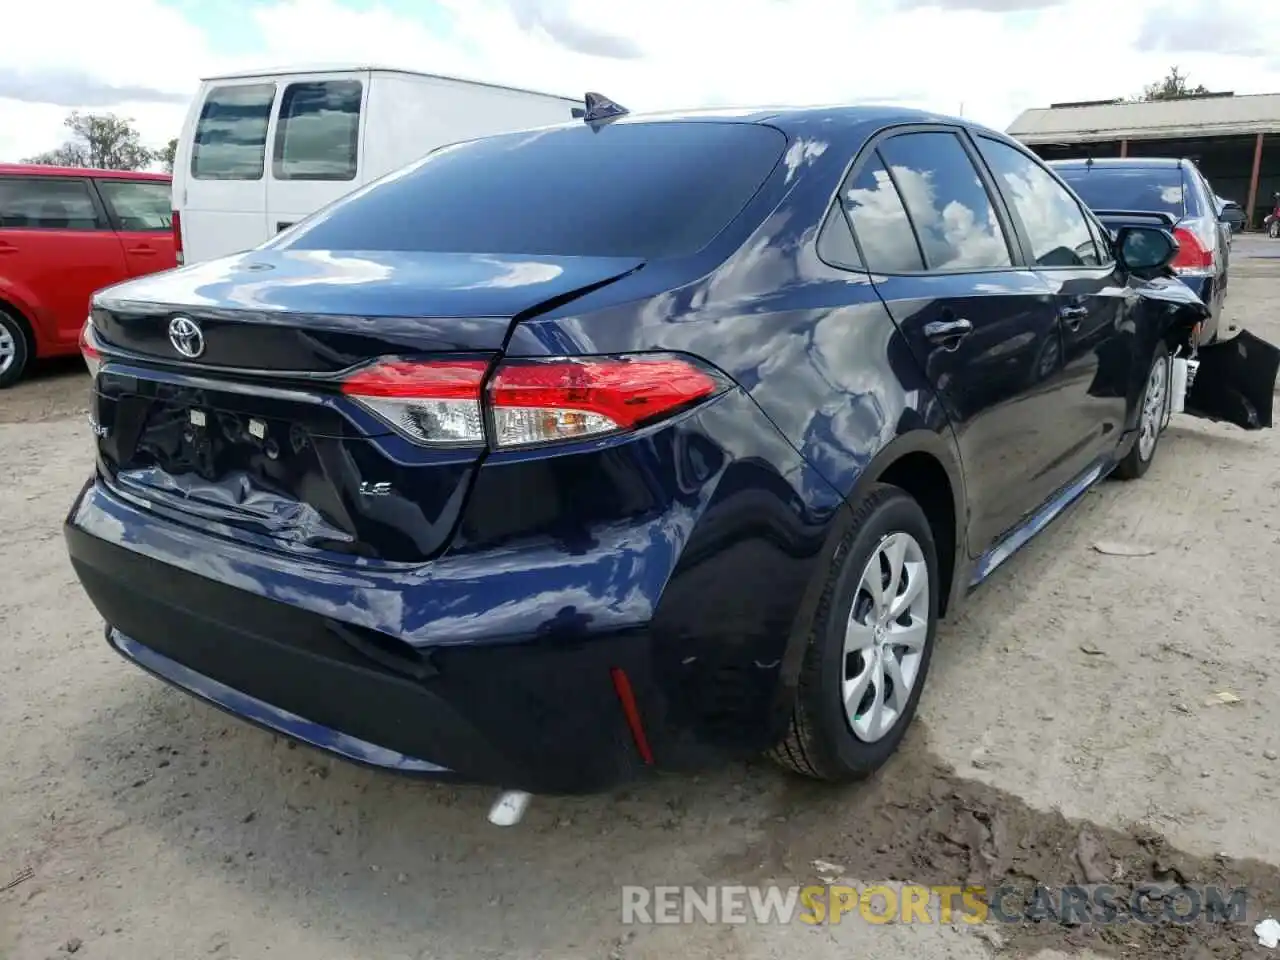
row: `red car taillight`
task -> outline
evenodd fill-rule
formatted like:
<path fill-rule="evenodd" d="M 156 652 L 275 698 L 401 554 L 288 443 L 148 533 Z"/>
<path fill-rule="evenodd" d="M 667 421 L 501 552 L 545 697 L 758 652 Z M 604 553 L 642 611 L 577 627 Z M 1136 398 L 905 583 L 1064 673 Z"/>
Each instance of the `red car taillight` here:
<path fill-rule="evenodd" d="M 1170 266 L 1176 271 L 1205 270 L 1213 268 L 1213 252 L 1190 230 L 1184 227 L 1178 227 L 1172 232 L 1178 244 L 1178 251 Z"/>
<path fill-rule="evenodd" d="M 93 341 L 92 332 L 92 318 L 88 317 L 82 328 L 79 343 L 79 348 L 89 370 L 91 377 L 95 378 L 101 366 L 101 354 Z"/>
<path fill-rule="evenodd" d="M 179 266 L 183 265 L 185 261 L 181 225 L 181 219 L 180 212 L 176 210 L 171 210 L 171 223 L 173 240 L 176 262 Z"/>
<path fill-rule="evenodd" d="M 481 360 L 387 361 L 358 371 L 344 381 L 342 390 L 415 441 L 431 445 L 476 445 L 486 442 L 485 412 L 491 417 L 494 447 L 508 448 L 597 436 L 632 429 L 664 417 L 714 394 L 722 386 L 718 378 L 691 362 L 677 357 L 644 355 L 628 357 L 561 358 L 546 360 L 511 360 L 501 363 L 485 387 L 486 362 Z"/>

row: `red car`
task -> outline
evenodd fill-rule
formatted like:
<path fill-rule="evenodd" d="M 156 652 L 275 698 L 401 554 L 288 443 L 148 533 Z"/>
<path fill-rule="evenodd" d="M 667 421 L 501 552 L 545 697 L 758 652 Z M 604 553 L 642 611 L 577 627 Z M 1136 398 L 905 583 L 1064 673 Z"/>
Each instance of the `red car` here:
<path fill-rule="evenodd" d="M 31 359 L 76 353 L 92 292 L 114 283 L 177 266 L 171 224 L 171 178 L 164 174 L 41 166 L 0 164 L 0 389 L 16 383 Z"/>

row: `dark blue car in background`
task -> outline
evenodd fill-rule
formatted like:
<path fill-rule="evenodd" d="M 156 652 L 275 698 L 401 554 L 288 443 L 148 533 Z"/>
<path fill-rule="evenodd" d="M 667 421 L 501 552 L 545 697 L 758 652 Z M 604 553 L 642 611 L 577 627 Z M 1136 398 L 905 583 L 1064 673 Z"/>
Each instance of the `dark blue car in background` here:
<path fill-rule="evenodd" d="M 650 769 L 683 769 L 764 750 L 811 777 L 846 781 L 877 769 L 899 742 L 922 694 L 939 618 L 1090 485 L 1112 473 L 1137 478 L 1150 465 L 1168 413 L 1170 353 L 1184 352 L 1204 307 L 1166 273 L 1176 243 L 1158 227 L 1108 232 L 1037 158 L 1002 134 L 960 121 L 898 109 L 853 108 L 602 118 L 447 147 L 321 211 L 257 250 L 113 287 L 96 296 L 82 346 L 95 374 L 92 407 L 98 464 L 65 524 L 71 560 L 117 651 L 165 680 L 266 727 L 366 764 L 548 793 L 600 790 Z M 1272 396 L 1275 367 L 1243 378 L 1249 403 Z M 1257 428 L 1265 423 L 1212 402 L 1203 412 Z"/>
<path fill-rule="evenodd" d="M 1124 224 L 1153 223 L 1169 227 L 1178 243 L 1178 251 L 1171 265 L 1174 273 L 1208 305 L 1210 313 L 1200 334 L 1204 343 L 1216 341 L 1228 284 L 1231 239 L 1230 212 L 1224 208 L 1193 161 L 1174 158 L 1109 158 L 1105 159 L 1052 161 L 1050 165 L 1112 230 Z"/>

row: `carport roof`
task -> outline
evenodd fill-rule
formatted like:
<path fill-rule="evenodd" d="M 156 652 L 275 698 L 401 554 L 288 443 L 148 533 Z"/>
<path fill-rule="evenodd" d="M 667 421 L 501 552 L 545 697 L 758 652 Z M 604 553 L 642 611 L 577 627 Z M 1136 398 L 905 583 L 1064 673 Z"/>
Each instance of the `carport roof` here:
<path fill-rule="evenodd" d="M 1024 111 L 1007 130 L 1010 135 L 1028 144 L 1071 143 L 1123 140 L 1195 138 L 1280 132 L 1280 93 L 1238 96 L 1213 96 L 1166 101 L 1098 103 L 1037 108 Z"/>

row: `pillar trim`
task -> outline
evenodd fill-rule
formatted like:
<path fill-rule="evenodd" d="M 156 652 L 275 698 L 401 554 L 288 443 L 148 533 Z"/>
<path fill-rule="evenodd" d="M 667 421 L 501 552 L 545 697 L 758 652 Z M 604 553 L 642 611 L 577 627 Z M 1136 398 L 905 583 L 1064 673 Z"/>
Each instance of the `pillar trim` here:
<path fill-rule="evenodd" d="M 1246 229 L 1252 229 L 1253 225 L 1260 177 L 1261 164 L 1263 149 L 1264 134 L 1260 132 L 1256 136 L 1254 155 L 1248 197 L 1248 204 L 1246 210 Z"/>

